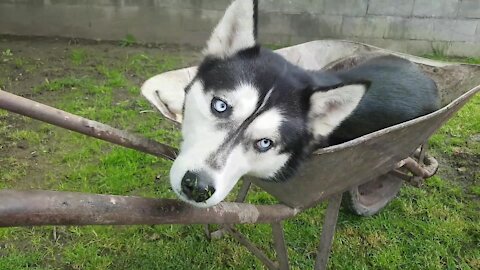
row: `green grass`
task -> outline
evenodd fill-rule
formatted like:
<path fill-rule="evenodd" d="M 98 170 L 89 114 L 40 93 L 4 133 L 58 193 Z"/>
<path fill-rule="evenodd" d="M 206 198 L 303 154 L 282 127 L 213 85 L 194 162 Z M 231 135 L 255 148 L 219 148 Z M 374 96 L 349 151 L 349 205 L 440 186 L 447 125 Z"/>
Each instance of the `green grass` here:
<path fill-rule="evenodd" d="M 81 65 L 85 63 L 87 59 L 87 54 L 85 50 L 81 49 L 73 49 L 70 55 L 70 58 L 73 65 Z"/>
<path fill-rule="evenodd" d="M 368 218 L 361 218 L 342 212 L 340 216 L 330 264 L 330 269 L 480 269 L 480 181 L 477 168 L 466 161 L 477 160 L 480 154 L 479 141 L 471 139 L 480 132 L 480 96 L 477 95 L 431 139 L 431 152 L 445 160 L 440 166 L 449 168 L 430 179 L 422 189 L 405 186 L 398 197 L 381 214 Z M 0 229 L 0 269 L 264 269 L 260 262 L 231 238 L 209 241 L 203 236 L 203 226 L 166 225 L 162 226 L 109 226 L 18 228 Z M 171 198 L 175 197 L 168 184 L 169 162 L 70 132 L 8 113 L 0 110 L 0 188 L 27 188 Z M 155 113 L 139 113 L 151 109 L 150 105 L 138 95 L 140 82 L 155 74 L 184 66 L 183 56 L 177 52 L 130 52 L 128 48 L 116 53 L 104 53 L 93 46 L 81 46 L 61 54 L 51 68 L 66 69 L 61 76 L 52 76 L 34 89 L 32 98 L 73 113 L 129 130 L 166 143 L 179 146 L 179 131 Z M 325 205 L 320 205 L 285 223 L 288 250 L 293 269 L 312 269 L 325 209 Z M 247 225 L 238 228 L 273 257 L 269 226 L 264 225 Z M 273 203 L 274 199 L 256 187 L 247 200 L 252 203 Z M 467 173 L 457 173 L 457 166 L 467 167 Z M 10 62 L 23 55 L 15 53 Z M 6 84 L 15 86 L 17 82 L 7 80 Z M 57 238 L 52 237 L 55 229 Z"/>

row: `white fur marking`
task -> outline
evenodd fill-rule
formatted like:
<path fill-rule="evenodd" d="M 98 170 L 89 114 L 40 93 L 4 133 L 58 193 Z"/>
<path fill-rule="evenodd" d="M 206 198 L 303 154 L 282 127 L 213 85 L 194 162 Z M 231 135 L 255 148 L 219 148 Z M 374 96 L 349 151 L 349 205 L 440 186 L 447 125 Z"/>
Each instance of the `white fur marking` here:
<path fill-rule="evenodd" d="M 257 117 L 247 129 L 247 136 L 253 139 L 252 143 L 257 140 L 265 138 L 273 140 L 274 144 L 279 143 L 280 138 L 280 128 L 284 119 L 283 115 L 279 109 L 270 109 Z M 277 146 L 264 153 L 259 153 L 252 149 L 249 153 L 249 159 L 252 165 L 249 174 L 258 177 L 264 178 L 273 177 L 285 164 L 288 160 L 290 156 L 289 154 L 285 153 L 280 154 Z"/>
<path fill-rule="evenodd" d="M 273 86 L 267 93 L 265 96 L 264 101 L 263 99 L 261 106 L 260 104 L 259 110 L 263 109 L 263 108 L 266 104 L 270 98 L 272 93 L 274 89 Z"/>
<path fill-rule="evenodd" d="M 256 117 L 256 118 L 250 125 L 247 130 L 247 135 L 255 139 L 260 139 L 267 138 L 271 139 L 275 141 L 275 140 L 279 139 L 280 134 L 279 130 L 283 120 L 282 112 L 278 109 L 271 109 L 265 112 Z"/>
<path fill-rule="evenodd" d="M 229 105 L 233 107 L 232 121 L 242 122 L 252 114 L 254 113 L 259 98 L 258 94 L 259 92 L 253 85 L 249 84 L 241 84 L 232 91 L 225 92 L 222 97 L 226 100 Z"/>

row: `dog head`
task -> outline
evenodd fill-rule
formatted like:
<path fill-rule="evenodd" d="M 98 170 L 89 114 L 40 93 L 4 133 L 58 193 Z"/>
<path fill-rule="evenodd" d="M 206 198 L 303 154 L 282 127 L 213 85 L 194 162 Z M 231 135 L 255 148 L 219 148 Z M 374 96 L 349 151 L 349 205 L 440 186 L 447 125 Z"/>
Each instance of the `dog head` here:
<path fill-rule="evenodd" d="M 173 190 L 184 200 L 199 207 L 213 206 L 224 199 L 243 175 L 250 175 L 269 181 L 283 181 L 289 178 L 303 160 L 354 110 L 365 92 L 366 87 L 362 84 L 346 84 L 334 76 L 304 70 L 290 63 L 272 51 L 260 47 L 257 42 L 257 0 L 236 0 L 230 6 L 213 32 L 204 52 L 205 57 L 196 74 L 184 91 L 173 92 L 166 88 L 158 81 L 149 81 L 142 88 L 143 94 L 150 100 L 158 100 L 154 103 L 170 119 L 179 119 L 175 115 L 183 115 L 182 132 L 183 140 L 180 153 L 171 168 L 170 179 Z"/>

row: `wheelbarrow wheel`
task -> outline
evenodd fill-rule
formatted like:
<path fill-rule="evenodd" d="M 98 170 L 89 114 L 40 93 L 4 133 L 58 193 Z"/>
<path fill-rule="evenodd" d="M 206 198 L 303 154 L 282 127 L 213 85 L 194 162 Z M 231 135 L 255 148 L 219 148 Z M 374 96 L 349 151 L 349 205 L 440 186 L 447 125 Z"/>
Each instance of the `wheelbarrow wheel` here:
<path fill-rule="evenodd" d="M 387 173 L 369 182 L 351 189 L 344 193 L 342 204 L 344 208 L 345 208 L 355 215 L 364 216 L 372 216 L 380 211 L 392 200 L 396 197 L 403 183 L 402 179 L 392 174 Z"/>

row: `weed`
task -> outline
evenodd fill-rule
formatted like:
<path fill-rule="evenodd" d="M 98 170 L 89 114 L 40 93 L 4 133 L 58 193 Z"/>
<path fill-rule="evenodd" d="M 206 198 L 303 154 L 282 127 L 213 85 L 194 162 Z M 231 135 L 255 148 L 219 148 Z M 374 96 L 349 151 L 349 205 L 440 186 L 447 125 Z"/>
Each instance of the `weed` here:
<path fill-rule="evenodd" d="M 118 88 L 126 86 L 126 81 L 124 76 L 123 73 L 118 70 L 112 69 L 110 69 L 105 66 L 101 65 L 96 67 L 97 71 L 104 76 L 106 80 L 105 85 L 105 86 L 114 88 Z"/>
<path fill-rule="evenodd" d="M 120 46 L 123 47 L 127 47 L 135 45 L 137 42 L 136 43 L 136 38 L 131 34 L 127 34 L 124 39 L 123 38 L 120 42 Z"/>
<path fill-rule="evenodd" d="M 9 115 L 9 112 L 8 112 L 4 110 L 0 109 L 0 119 L 5 118 Z"/>
<path fill-rule="evenodd" d="M 32 145 L 36 145 L 40 144 L 41 140 L 40 134 L 34 131 L 26 130 L 17 130 L 12 132 L 8 135 L 11 140 L 18 141 L 25 141 L 30 144 Z"/>
<path fill-rule="evenodd" d="M 7 50 L 2 51 L 2 55 L 6 57 L 12 57 L 13 55 L 12 51 L 9 49 L 5 49 Z"/>
<path fill-rule="evenodd" d="M 73 64 L 78 66 L 83 64 L 86 62 L 87 54 L 85 50 L 81 49 L 73 49 L 70 55 L 70 59 Z"/>

